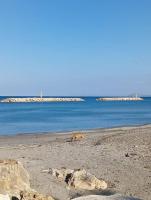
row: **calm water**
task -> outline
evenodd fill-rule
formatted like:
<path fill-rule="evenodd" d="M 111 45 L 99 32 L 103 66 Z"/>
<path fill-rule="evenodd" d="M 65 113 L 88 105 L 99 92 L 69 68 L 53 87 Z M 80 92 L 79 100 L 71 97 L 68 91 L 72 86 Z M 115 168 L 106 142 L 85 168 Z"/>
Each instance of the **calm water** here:
<path fill-rule="evenodd" d="M 143 101 L 131 102 L 97 102 L 94 97 L 87 97 L 85 102 L 69 102 L 47 103 L 13 103 L 15 104 L 0 103 L 0 135 L 9 134 L 23 133 L 44 132 L 52 132 L 76 130 L 83 130 L 95 128 L 100 128 L 121 126 L 136 125 L 151 123 L 151 98 L 147 98 Z"/>

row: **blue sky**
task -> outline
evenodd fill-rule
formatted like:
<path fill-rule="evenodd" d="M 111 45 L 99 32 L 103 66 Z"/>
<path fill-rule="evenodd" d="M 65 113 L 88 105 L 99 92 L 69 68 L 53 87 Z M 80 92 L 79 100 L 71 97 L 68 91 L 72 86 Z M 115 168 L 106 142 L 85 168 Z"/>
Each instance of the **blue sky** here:
<path fill-rule="evenodd" d="M 151 4 L 151 0 L 53 0 L 28 0 L 24 1 L 16 0 L 0 0 L 0 95 L 39 95 L 42 87 L 44 95 L 124 95 L 128 95 L 136 92 L 141 94 L 151 95 Z"/>

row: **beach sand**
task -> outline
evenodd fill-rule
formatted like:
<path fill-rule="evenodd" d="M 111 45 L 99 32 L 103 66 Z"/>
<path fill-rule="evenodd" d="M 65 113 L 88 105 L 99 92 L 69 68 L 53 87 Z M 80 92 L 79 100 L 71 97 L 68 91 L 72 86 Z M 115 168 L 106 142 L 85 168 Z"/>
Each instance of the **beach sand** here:
<path fill-rule="evenodd" d="M 86 135 L 86 137 L 80 141 L 69 141 L 72 133 L 54 134 L 49 133 L 45 134 L 25 134 L 13 136 L 0 136 L 0 159 L 7 159 L 9 158 L 21 161 L 30 174 L 31 180 L 31 186 L 38 191 L 44 194 L 50 194 L 59 200 L 67 200 L 67 199 L 85 194 L 92 194 L 92 192 L 77 191 L 73 189 L 71 190 L 67 189 L 65 183 L 59 181 L 48 173 L 44 173 L 41 171 L 50 168 L 60 168 L 64 167 L 72 169 L 84 168 L 84 169 L 93 174 L 98 178 L 103 179 L 108 183 L 108 188 L 106 192 L 102 192 L 107 194 L 117 192 L 126 195 L 135 197 L 146 200 L 151 199 L 151 125 L 144 125 L 146 126 L 130 127 L 124 127 L 108 129 L 100 129 L 89 131 L 83 131 Z"/>

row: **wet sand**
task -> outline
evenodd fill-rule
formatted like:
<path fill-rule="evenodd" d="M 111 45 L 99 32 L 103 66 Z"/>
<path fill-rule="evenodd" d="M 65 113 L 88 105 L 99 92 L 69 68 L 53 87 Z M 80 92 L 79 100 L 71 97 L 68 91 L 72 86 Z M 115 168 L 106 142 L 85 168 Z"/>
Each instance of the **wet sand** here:
<path fill-rule="evenodd" d="M 144 125 L 146 126 L 130 127 L 124 127 L 109 129 L 100 129 L 89 131 L 83 131 L 86 135 L 86 137 L 80 141 L 70 141 L 71 133 L 54 134 L 50 133 L 44 134 L 26 134 L 11 136 L 0 136 L 0 159 L 5 159 L 9 158 L 18 160 L 22 162 L 29 173 L 31 178 L 31 186 L 41 193 L 53 195 L 55 199 L 61 200 L 65 200 L 85 194 L 90 194 L 93 192 L 87 192 L 71 190 L 67 190 L 65 183 L 60 182 L 47 173 L 43 173 L 42 170 L 50 168 L 59 168 L 64 167 L 72 169 L 83 168 L 97 177 L 105 180 L 108 184 L 108 189 L 105 194 L 117 192 L 126 195 L 135 197 L 146 200 L 151 200 L 151 125 Z"/>

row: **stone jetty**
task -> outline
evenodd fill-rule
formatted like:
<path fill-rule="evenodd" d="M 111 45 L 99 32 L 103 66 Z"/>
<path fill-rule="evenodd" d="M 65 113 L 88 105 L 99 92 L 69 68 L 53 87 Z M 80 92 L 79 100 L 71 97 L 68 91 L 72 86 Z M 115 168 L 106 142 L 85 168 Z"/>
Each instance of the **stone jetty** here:
<path fill-rule="evenodd" d="M 108 97 L 104 98 L 98 98 L 95 100 L 100 101 L 140 101 L 145 100 L 143 98 L 139 97 Z"/>
<path fill-rule="evenodd" d="M 84 99 L 80 98 L 74 98 L 70 97 L 69 99 L 69 97 L 63 98 L 55 98 L 45 97 L 41 98 L 35 97 L 30 97 L 26 98 L 28 97 L 22 98 L 24 97 L 20 98 L 19 97 L 17 98 L 7 98 L 0 101 L 0 102 L 5 103 L 22 103 L 37 102 L 77 102 L 84 101 Z"/>

